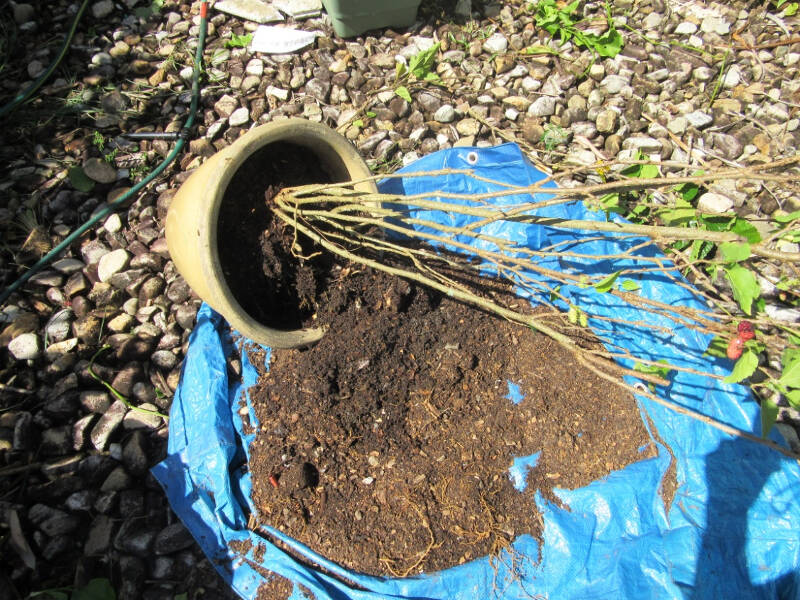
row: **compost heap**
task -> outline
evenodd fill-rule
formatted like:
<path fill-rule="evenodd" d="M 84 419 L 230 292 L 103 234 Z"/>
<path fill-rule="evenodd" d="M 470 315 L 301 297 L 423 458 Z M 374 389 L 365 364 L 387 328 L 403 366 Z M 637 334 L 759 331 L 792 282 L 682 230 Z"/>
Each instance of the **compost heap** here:
<path fill-rule="evenodd" d="M 547 337 L 398 278 L 354 264 L 328 263 L 317 272 L 317 294 L 309 296 L 307 260 L 300 267 L 304 302 L 313 313 L 310 322 L 329 327 L 323 339 L 309 350 L 273 350 L 269 364 L 250 393 L 259 423 L 257 436 L 250 449 L 253 495 L 260 522 L 279 529 L 349 569 L 370 574 L 402 576 L 442 569 L 488 554 L 509 557 L 499 552 L 521 534 L 541 535 L 541 522 L 533 498 L 535 490 L 557 503 L 552 487 L 577 488 L 654 453 L 632 397 L 581 368 L 571 354 Z M 527 473 L 527 488 L 521 492 L 514 488 L 508 472 L 514 458 L 542 451 L 537 466 Z M 494 283 L 482 282 L 494 300 L 519 307 L 524 303 Z M 273 223 L 263 246 L 268 247 L 278 237 L 292 238 L 280 223 Z M 264 356 L 254 356 L 253 363 L 264 364 Z M 275 258 L 274 246 L 264 255 Z"/>

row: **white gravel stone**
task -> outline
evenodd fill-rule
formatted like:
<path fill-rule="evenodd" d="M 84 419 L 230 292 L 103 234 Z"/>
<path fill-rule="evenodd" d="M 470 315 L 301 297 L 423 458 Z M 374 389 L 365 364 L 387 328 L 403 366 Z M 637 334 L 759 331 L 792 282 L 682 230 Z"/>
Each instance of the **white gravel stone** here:
<path fill-rule="evenodd" d="M 24 333 L 14 338 L 9 342 L 8 347 L 11 354 L 18 360 L 31 360 L 37 358 L 41 351 L 40 341 L 37 333 Z"/>
<path fill-rule="evenodd" d="M 271 96 L 283 101 L 287 100 L 289 96 L 289 91 L 285 89 L 279 88 L 271 85 L 266 88 L 265 92 L 266 96 Z"/>
<path fill-rule="evenodd" d="M 660 26 L 663 19 L 663 15 L 657 12 L 653 12 L 646 16 L 643 22 L 643 26 L 645 30 L 652 30 L 657 28 Z"/>
<path fill-rule="evenodd" d="M 73 318 L 72 309 L 66 308 L 57 312 L 51 317 L 46 326 L 45 331 L 47 338 L 55 342 L 64 341 L 68 336 L 70 332 L 71 324 Z"/>
<path fill-rule="evenodd" d="M 661 144 L 657 139 L 645 136 L 639 136 L 635 137 L 629 137 L 624 140 L 622 146 L 623 150 L 640 150 L 645 153 L 656 152 L 661 151 Z"/>
<path fill-rule="evenodd" d="M 538 90 L 542 85 L 541 81 L 529 76 L 525 76 L 522 81 L 521 84 L 523 91 L 529 93 Z"/>
<path fill-rule="evenodd" d="M 787 67 L 794 66 L 800 62 L 800 53 L 794 52 L 789 52 L 784 56 L 783 61 L 783 65 Z"/>
<path fill-rule="evenodd" d="M 527 112 L 529 116 L 539 117 L 550 116 L 555 113 L 556 103 L 556 99 L 549 96 L 541 96 L 532 103 Z"/>
<path fill-rule="evenodd" d="M 250 75 L 259 76 L 263 75 L 264 67 L 263 60 L 254 58 L 248 62 L 245 70 L 246 74 Z"/>
<path fill-rule="evenodd" d="M 699 129 L 706 127 L 712 123 L 713 123 L 713 117 L 705 112 L 697 110 L 686 115 L 686 119 L 689 124 Z"/>
<path fill-rule="evenodd" d="M 715 33 L 721 36 L 727 35 L 730 31 L 731 24 L 720 17 L 713 15 L 709 15 L 704 18 L 701 24 L 700 28 L 703 33 Z"/>
<path fill-rule="evenodd" d="M 734 64 L 728 69 L 723 77 L 722 82 L 722 86 L 726 89 L 731 89 L 739 85 L 742 81 L 742 77 L 741 70 L 739 66 Z"/>
<path fill-rule="evenodd" d="M 725 213 L 733 209 L 734 205 L 734 201 L 726 196 L 713 192 L 708 192 L 703 194 L 699 197 L 697 207 L 698 211 L 707 213 L 718 214 Z"/>
<path fill-rule="evenodd" d="M 449 123 L 453 121 L 455 117 L 455 110 L 451 104 L 445 104 L 440 107 L 434 112 L 433 119 L 438 122 L 445 123 Z"/>
<path fill-rule="evenodd" d="M 618 75 L 609 75 L 602 80 L 600 85 L 610 94 L 617 94 L 629 83 L 626 79 Z"/>
<path fill-rule="evenodd" d="M 508 41 L 504 35 L 500 33 L 495 33 L 483 42 L 482 49 L 489 54 L 497 54 L 505 52 L 508 46 Z"/>
<path fill-rule="evenodd" d="M 101 282 L 106 282 L 110 279 L 112 275 L 121 271 L 127 266 L 130 259 L 129 253 L 123 249 L 118 249 L 102 256 L 98 263 L 98 277 Z"/>
<path fill-rule="evenodd" d="M 794 323 L 800 321 L 800 310 L 796 309 L 784 308 L 769 304 L 765 305 L 765 311 L 768 316 L 776 320 L 785 322 Z"/>
<path fill-rule="evenodd" d="M 704 82 L 709 81 L 714 77 L 714 71 L 710 68 L 705 66 L 701 66 L 694 69 L 693 76 L 696 80 Z"/>
<path fill-rule="evenodd" d="M 676 135 L 680 135 L 684 134 L 688 126 L 688 122 L 686 118 L 681 116 L 679 116 L 669 120 L 667 124 L 667 129 L 671 132 Z"/>
<path fill-rule="evenodd" d="M 697 32 L 698 28 L 696 24 L 692 23 L 693 22 L 684 21 L 675 28 L 674 33 L 680 35 L 691 35 Z"/>
<path fill-rule="evenodd" d="M 249 121 L 250 117 L 249 113 L 249 109 L 245 107 L 242 107 L 237 109 L 230 115 L 229 120 L 229 125 L 233 127 L 238 126 L 244 125 Z"/>
<path fill-rule="evenodd" d="M 193 76 L 193 67 L 189 66 L 182 68 L 179 74 L 182 79 L 186 81 L 191 81 Z"/>
<path fill-rule="evenodd" d="M 78 343 L 78 338 L 71 338 L 66 340 L 48 345 L 45 351 L 45 356 L 48 360 L 53 361 L 62 356 L 74 350 Z"/>
<path fill-rule="evenodd" d="M 120 216 L 116 213 L 112 213 L 106 220 L 103 226 L 106 231 L 110 233 L 115 233 L 121 230 L 122 226 L 122 222 Z"/>

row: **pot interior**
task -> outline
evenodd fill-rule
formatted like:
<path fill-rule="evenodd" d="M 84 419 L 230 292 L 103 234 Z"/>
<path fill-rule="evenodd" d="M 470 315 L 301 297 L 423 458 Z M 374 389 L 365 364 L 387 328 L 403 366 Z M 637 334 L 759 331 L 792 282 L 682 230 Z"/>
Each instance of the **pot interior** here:
<path fill-rule="evenodd" d="M 294 230 L 272 215 L 268 205 L 270 200 L 281 188 L 314 183 L 326 183 L 347 180 L 348 174 L 344 161 L 336 157 L 322 156 L 320 151 L 287 140 L 267 144 L 250 155 L 232 176 L 220 204 L 217 220 L 216 251 L 225 281 L 234 299 L 250 317 L 264 326 L 289 332 L 307 326 L 315 310 L 309 299 L 317 295 L 315 271 L 329 267 L 330 258 L 326 253 L 311 260 L 300 260 L 293 254 Z M 311 245 L 311 241 L 301 236 L 296 239 L 304 253 Z"/>

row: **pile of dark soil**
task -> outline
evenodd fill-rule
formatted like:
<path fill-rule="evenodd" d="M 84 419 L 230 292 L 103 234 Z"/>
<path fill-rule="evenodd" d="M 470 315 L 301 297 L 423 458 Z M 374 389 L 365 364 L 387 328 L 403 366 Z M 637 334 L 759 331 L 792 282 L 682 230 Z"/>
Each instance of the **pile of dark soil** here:
<path fill-rule="evenodd" d="M 519 534 L 541 535 L 541 520 L 532 496 L 538 488 L 547 499 L 558 502 L 552 488 L 577 488 L 654 453 L 632 397 L 581 368 L 571 355 L 551 339 L 397 278 L 355 265 L 335 264 L 326 271 L 315 270 L 318 293 L 313 299 L 313 322 L 330 328 L 322 340 L 309 350 L 273 350 L 270 366 L 250 391 L 259 421 L 258 435 L 251 447 L 254 497 L 262 523 L 276 527 L 346 567 L 365 573 L 399 576 L 442 569 L 506 548 Z M 537 467 L 528 473 L 528 488 L 521 493 L 512 486 L 508 471 L 514 457 L 542 451 Z M 517 384 L 525 398 L 516 405 L 509 397 L 509 381 Z M 275 245 L 290 243 L 291 231 L 283 231 Z M 273 226 L 271 237 L 282 232 Z"/>
<path fill-rule="evenodd" d="M 354 264 L 335 261 L 270 213 L 269 201 L 282 186 L 330 180 L 308 151 L 284 143 L 264 148 L 245 163 L 231 182 L 220 216 L 220 257 L 232 290 L 243 307 L 257 319 L 274 328 L 327 327 L 325 337 L 310 349 L 273 350 L 269 367 L 250 391 L 259 422 L 257 436 L 251 447 L 253 494 L 261 522 L 278 528 L 322 554 L 357 572 L 399 576 L 442 569 L 488 554 L 497 554 L 521 534 L 541 535 L 541 519 L 533 499 L 536 489 L 552 502 L 560 503 L 553 488 L 577 488 L 654 453 L 632 397 L 583 369 L 567 351 L 547 337 L 398 278 Z M 494 301 L 518 308 L 524 304 L 498 282 L 467 280 L 452 270 L 448 275 L 491 295 Z M 542 452 L 536 467 L 528 472 L 525 492 L 514 489 L 508 473 L 514 457 L 529 455 Z M 519 386 L 523 399 L 517 403 L 510 399 L 509 383 Z"/>

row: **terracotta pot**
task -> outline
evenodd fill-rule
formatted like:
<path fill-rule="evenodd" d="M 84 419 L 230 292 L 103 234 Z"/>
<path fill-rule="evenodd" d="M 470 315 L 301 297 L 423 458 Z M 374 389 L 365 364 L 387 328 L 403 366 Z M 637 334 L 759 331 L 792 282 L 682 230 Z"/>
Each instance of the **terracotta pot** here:
<path fill-rule="evenodd" d="M 325 331 L 315 328 L 286 331 L 271 328 L 256 320 L 243 309 L 232 293 L 223 273 L 218 251 L 218 220 L 226 189 L 242 164 L 254 153 L 268 145 L 281 142 L 294 144 L 312 152 L 333 182 L 362 179 L 372 174 L 354 147 L 341 135 L 323 125 L 299 119 L 289 119 L 257 127 L 206 161 L 189 177 L 176 194 L 170 206 L 166 221 L 166 237 L 171 258 L 180 273 L 198 296 L 227 319 L 230 325 L 248 338 L 265 345 L 278 348 L 293 348 L 311 344 L 320 339 Z M 360 184 L 363 191 L 376 192 L 375 183 Z"/>

